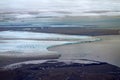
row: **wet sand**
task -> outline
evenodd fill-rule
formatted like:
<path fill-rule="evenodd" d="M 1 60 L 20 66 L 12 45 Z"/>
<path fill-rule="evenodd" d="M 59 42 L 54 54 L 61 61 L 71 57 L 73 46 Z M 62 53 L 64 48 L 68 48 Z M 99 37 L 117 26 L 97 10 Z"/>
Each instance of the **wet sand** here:
<path fill-rule="evenodd" d="M 103 36 L 95 36 L 102 39 L 103 40 L 95 42 L 87 43 L 77 44 L 67 45 L 59 46 L 51 48 L 48 49 L 52 51 L 56 51 L 60 54 L 62 54 L 60 58 L 61 59 L 87 59 L 100 61 L 104 62 L 108 62 L 109 63 L 120 67 L 120 61 L 119 63 L 120 58 L 119 60 L 120 56 L 120 35 L 107 35 Z"/>

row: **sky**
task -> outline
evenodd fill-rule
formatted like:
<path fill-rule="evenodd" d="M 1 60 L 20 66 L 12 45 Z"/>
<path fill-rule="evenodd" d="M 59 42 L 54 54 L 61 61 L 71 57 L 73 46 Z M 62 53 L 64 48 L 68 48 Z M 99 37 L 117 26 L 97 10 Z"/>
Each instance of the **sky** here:
<path fill-rule="evenodd" d="M 27 21 L 24 23 L 19 23 L 19 25 L 26 25 L 24 24 L 30 21 L 26 19 L 31 19 L 31 18 L 36 20 L 36 22 L 33 21 L 32 26 L 41 26 L 47 23 L 46 25 L 56 23 L 54 22 L 58 23 L 60 20 L 60 23 L 68 20 L 58 19 L 58 21 L 52 17 L 58 17 L 75 16 L 120 16 L 120 0 L 0 0 L 0 20 L 3 21 L 7 21 L 7 24 L 2 22 L 0 24 L 2 27 L 3 25 L 5 26 L 13 24 L 13 23 L 18 25 L 16 20 L 16 23 L 15 21 L 13 22 L 14 19 L 19 21 L 19 19 L 24 19 Z M 110 25 L 108 24 L 109 25 L 107 26 L 112 26 L 117 23 L 115 22 L 117 21 L 118 26 L 119 24 L 119 20 L 113 20 L 115 21 L 111 23 L 110 21 Z M 36 14 L 31 14 L 29 11 L 34 12 L 33 10 L 35 10 Z M 4 15 L 4 11 L 8 11 L 6 15 L 5 13 Z M 76 23 L 74 19 L 75 24 L 81 24 L 78 22 Z M 12 14 L 10 14 L 8 13 L 9 11 L 12 12 Z M 25 11 L 20 11 L 18 10 L 23 10 Z M 35 19 L 38 18 L 38 21 Z M 8 22 L 8 20 L 10 21 L 12 22 Z M 17 10 L 19 11 L 17 12 L 16 10 Z M 49 19 L 46 18 L 50 17 L 49 18 Z M 73 21 L 73 19 L 70 20 Z M 112 23 L 114 24 L 112 25 L 111 25 Z M 22 16 L 21 14 L 22 12 Z M 51 16 L 52 18 L 50 18 Z M 40 22 L 41 20 L 41 24 Z M 27 11 L 28 10 L 28 13 Z"/>
<path fill-rule="evenodd" d="M 0 9 L 12 9 L 10 10 L 15 9 L 30 9 L 28 10 L 32 9 L 37 10 L 37 9 L 50 10 L 64 10 L 62 9 L 67 10 L 120 10 L 120 0 L 1 0 L 0 3 Z"/>

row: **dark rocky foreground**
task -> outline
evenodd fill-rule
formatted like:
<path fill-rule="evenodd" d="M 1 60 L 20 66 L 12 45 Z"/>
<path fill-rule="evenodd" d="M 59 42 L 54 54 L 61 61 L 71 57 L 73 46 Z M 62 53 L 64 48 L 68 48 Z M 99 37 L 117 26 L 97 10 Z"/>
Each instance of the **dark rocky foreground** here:
<path fill-rule="evenodd" d="M 16 67 L 17 65 L 12 66 L 17 68 L 9 69 L 10 68 L 5 69 L 1 69 L 0 72 L 0 80 L 120 80 L 120 68 L 110 64 L 101 62 L 94 62 L 90 64 L 88 64 L 80 63 L 79 61 L 75 62 L 73 60 L 73 62 L 65 60 L 64 61 L 58 60 L 48 60 L 46 61 L 41 63 L 35 64 L 29 63 L 31 64 L 26 64 L 22 63 L 21 66 L 22 67 Z"/>

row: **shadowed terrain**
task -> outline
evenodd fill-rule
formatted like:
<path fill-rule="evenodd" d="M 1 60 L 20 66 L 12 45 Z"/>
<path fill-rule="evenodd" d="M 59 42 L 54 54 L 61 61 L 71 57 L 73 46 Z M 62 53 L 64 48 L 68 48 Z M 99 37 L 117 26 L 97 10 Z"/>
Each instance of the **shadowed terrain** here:
<path fill-rule="evenodd" d="M 34 64 L 35 63 L 28 64 L 24 64 L 26 63 L 21 64 L 21 67 L 16 67 L 19 65 L 14 65 L 12 70 L 12 66 L 9 70 L 9 68 L 5 70 L 0 69 L 0 79 L 3 80 L 97 80 L 95 79 L 100 80 L 119 80 L 120 78 L 120 68 L 113 65 L 107 64 L 108 63 L 98 62 L 94 62 L 94 60 L 92 64 L 90 64 L 80 63 L 78 59 L 78 62 L 74 62 L 74 59 L 73 62 L 65 60 L 61 61 L 62 60 L 49 60 L 47 61 L 42 63 Z"/>
<path fill-rule="evenodd" d="M 58 33 L 62 34 L 77 35 L 87 35 L 91 36 L 104 35 L 119 35 L 120 33 L 120 29 L 108 29 L 110 28 L 106 29 L 102 28 L 101 29 L 97 28 L 99 29 L 95 28 L 87 28 L 73 27 L 41 27 L 43 28 L 39 27 L 0 27 L 0 31 L 5 31 L 9 30 L 14 31 L 27 31 L 36 32 L 51 33 L 56 33 L 60 34 Z"/>

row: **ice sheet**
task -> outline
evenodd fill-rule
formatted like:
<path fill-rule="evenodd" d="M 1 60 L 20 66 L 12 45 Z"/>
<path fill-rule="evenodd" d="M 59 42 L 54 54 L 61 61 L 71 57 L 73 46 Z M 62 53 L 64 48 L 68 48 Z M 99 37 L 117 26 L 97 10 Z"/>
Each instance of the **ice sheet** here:
<path fill-rule="evenodd" d="M 45 55 L 53 54 L 57 54 L 57 52 L 49 51 L 48 52 L 47 48 L 52 47 L 59 45 L 72 44 L 77 43 L 90 42 L 95 41 L 100 39 L 98 38 L 87 36 L 74 36 L 57 34 L 43 33 L 26 32 L 18 31 L 1 31 L 0 34 L 0 56 L 7 56 L 18 57 L 22 57 L 37 56 L 37 55 L 41 56 L 47 54 Z"/>

